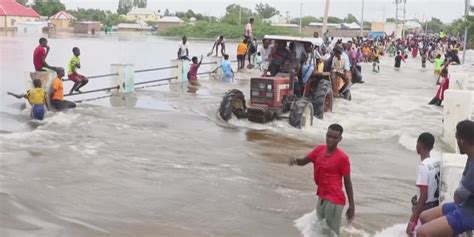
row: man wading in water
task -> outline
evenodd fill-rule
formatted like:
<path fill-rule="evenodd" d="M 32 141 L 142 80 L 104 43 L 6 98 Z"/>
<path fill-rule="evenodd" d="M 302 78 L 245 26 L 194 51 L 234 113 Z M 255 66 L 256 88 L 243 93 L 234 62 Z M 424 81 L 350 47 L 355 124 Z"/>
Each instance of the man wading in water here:
<path fill-rule="evenodd" d="M 354 202 L 352 184 L 350 176 L 350 165 L 349 158 L 345 152 L 336 146 L 342 139 L 343 128 L 338 124 L 333 124 L 329 126 L 326 136 L 326 145 L 319 145 L 305 157 L 300 159 L 290 158 L 289 163 L 290 166 L 296 165 L 303 166 L 311 162 L 313 163 L 314 171 L 314 180 L 317 186 L 317 194 L 318 198 L 317 205 L 317 215 L 319 220 L 325 220 L 330 229 L 334 231 L 339 236 L 342 214 L 345 203 L 345 196 L 342 190 L 342 179 L 343 179 L 349 203 L 349 207 L 346 213 L 346 219 L 350 222 L 354 219 L 355 213 L 355 206 Z"/>

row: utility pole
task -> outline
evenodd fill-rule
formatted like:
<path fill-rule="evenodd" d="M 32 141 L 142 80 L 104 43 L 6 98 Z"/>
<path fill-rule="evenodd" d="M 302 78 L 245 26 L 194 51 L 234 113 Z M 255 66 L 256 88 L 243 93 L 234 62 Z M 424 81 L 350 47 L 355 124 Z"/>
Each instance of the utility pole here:
<path fill-rule="evenodd" d="M 239 25 L 242 25 L 242 8 L 243 7 L 239 6 Z"/>
<path fill-rule="evenodd" d="M 302 8 L 303 4 L 301 2 L 300 5 L 300 20 L 299 24 L 300 22 L 299 27 L 299 33 L 302 34 L 302 16 L 303 18 L 302 13 Z"/>
<path fill-rule="evenodd" d="M 466 54 L 467 48 L 468 27 L 467 22 L 468 24 L 468 19 L 470 4 L 470 0 L 465 0 L 465 29 L 464 36 L 463 51 L 462 60 L 462 64 L 465 64 Z"/>
<path fill-rule="evenodd" d="M 364 0 L 362 0 L 362 4 L 361 15 L 361 20 L 360 25 L 361 37 L 363 36 L 363 32 L 364 18 Z"/>
<path fill-rule="evenodd" d="M 325 12 L 323 22 L 322 32 L 320 33 L 324 34 L 326 32 L 327 28 L 327 21 L 329 9 L 329 1 L 331 0 L 326 0 L 325 8 Z"/>

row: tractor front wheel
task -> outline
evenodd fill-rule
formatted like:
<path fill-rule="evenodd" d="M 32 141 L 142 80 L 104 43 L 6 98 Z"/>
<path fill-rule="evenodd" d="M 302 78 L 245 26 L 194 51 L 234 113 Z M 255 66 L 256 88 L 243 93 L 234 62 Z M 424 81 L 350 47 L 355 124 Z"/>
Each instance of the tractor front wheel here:
<path fill-rule="evenodd" d="M 246 117 L 246 103 L 245 98 L 243 94 L 240 90 L 234 89 L 232 89 L 225 94 L 220 105 L 219 112 L 220 115 L 223 120 L 227 121 L 231 119 L 233 113 L 238 119 Z"/>
<path fill-rule="evenodd" d="M 313 107 L 310 101 L 304 98 L 295 102 L 292 107 L 290 111 L 289 122 L 291 126 L 298 128 L 303 128 L 310 127 L 313 123 Z"/>

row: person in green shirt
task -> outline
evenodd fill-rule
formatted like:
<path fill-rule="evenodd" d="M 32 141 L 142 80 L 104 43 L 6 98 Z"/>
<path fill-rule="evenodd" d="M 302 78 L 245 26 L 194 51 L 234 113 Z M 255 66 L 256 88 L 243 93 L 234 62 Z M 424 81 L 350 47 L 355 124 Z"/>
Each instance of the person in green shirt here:
<path fill-rule="evenodd" d="M 438 54 L 435 59 L 434 62 L 434 72 L 436 76 L 439 76 L 441 71 L 441 68 L 443 64 L 443 60 L 441 58 L 441 54 Z"/>
<path fill-rule="evenodd" d="M 74 90 L 75 91 L 79 93 L 82 93 L 79 89 L 86 85 L 88 83 L 88 79 L 85 76 L 78 74 L 77 69 L 81 68 L 80 60 L 79 55 L 80 57 L 80 50 L 78 47 L 74 47 L 72 51 L 73 51 L 73 56 L 70 60 L 68 64 L 68 79 L 74 82 L 74 84 L 69 93 L 70 94 L 72 94 Z"/>

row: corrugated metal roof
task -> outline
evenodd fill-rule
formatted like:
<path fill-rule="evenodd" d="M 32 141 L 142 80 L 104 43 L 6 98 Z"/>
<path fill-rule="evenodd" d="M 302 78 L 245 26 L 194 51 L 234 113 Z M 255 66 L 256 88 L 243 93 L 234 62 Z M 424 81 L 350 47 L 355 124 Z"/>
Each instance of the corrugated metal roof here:
<path fill-rule="evenodd" d="M 36 11 L 31 8 L 26 7 L 20 4 L 13 0 L 0 0 L 0 16 L 17 16 L 34 17 L 38 17 L 40 16 Z"/>

